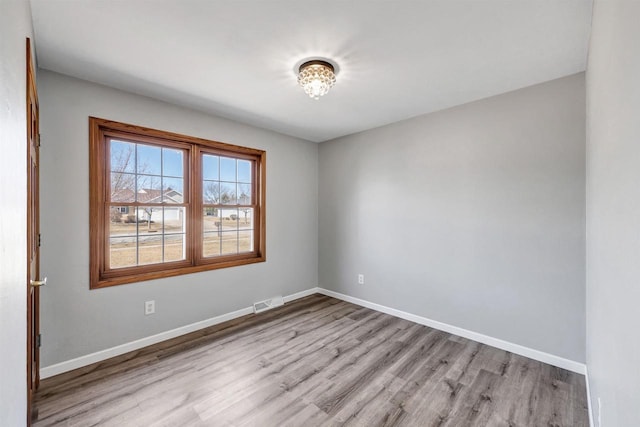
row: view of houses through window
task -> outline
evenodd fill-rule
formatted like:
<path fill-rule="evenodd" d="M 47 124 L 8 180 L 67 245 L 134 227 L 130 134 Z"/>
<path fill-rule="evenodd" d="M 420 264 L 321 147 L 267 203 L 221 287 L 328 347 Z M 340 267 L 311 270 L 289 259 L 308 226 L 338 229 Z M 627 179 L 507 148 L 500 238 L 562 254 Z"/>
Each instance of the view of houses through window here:
<path fill-rule="evenodd" d="M 110 217 L 109 230 L 110 268 L 116 268 L 183 260 L 186 256 L 184 188 L 184 150 L 149 145 L 112 139 L 110 143 Z"/>
<path fill-rule="evenodd" d="M 91 288 L 97 288 L 265 261 L 265 181 L 266 153 L 261 150 L 90 117 L 90 180 Z"/>
<path fill-rule="evenodd" d="M 182 150 L 113 139 L 109 141 L 110 157 L 110 190 L 109 253 L 110 269 L 183 260 L 186 256 L 185 174 L 184 167 L 186 153 Z M 253 251 L 253 210 L 251 197 L 252 161 L 210 154 L 202 154 L 203 221 L 202 240 L 202 253 L 204 258 Z"/>
<path fill-rule="evenodd" d="M 203 196 L 203 256 L 207 257 L 253 251 L 253 211 L 251 197 L 251 162 L 247 160 L 237 159 L 208 154 L 203 154 L 202 160 Z"/>

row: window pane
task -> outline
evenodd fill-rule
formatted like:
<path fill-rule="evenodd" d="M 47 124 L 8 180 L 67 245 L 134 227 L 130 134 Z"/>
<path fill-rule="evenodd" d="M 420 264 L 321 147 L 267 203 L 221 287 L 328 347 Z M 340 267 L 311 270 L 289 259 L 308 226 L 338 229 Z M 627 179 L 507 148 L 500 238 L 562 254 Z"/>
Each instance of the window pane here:
<path fill-rule="evenodd" d="M 110 170 L 114 172 L 120 172 L 135 173 L 135 144 L 121 141 L 112 140 L 110 143 Z"/>
<path fill-rule="evenodd" d="M 152 175 L 137 175 L 137 192 L 136 197 L 138 202 L 145 203 L 162 203 L 162 180 L 160 176 Z"/>
<path fill-rule="evenodd" d="M 163 216 L 162 207 L 156 206 L 144 206 L 136 208 L 136 217 L 133 221 L 137 220 L 138 226 L 138 233 L 141 235 L 162 233 L 162 227 L 163 229 L 162 220 Z"/>
<path fill-rule="evenodd" d="M 220 210 L 217 208 L 208 207 L 203 209 L 203 232 L 216 232 L 221 231 L 222 224 L 219 216 Z"/>
<path fill-rule="evenodd" d="M 109 235 L 109 248 L 110 252 L 109 263 L 109 268 L 120 268 L 133 266 L 137 265 L 137 225 L 135 219 L 135 209 L 128 209 L 134 214 L 122 214 L 120 210 L 125 210 L 123 206 L 112 206 L 110 210 Z"/>
<path fill-rule="evenodd" d="M 110 206 L 109 227 L 109 237 L 132 236 L 136 236 L 137 232 L 137 227 L 135 218 L 135 208 L 129 208 L 125 206 Z M 127 213 L 123 213 L 124 210 Z"/>
<path fill-rule="evenodd" d="M 136 244 L 137 240 L 136 237 L 122 238 L 118 237 L 109 239 L 109 251 L 110 249 L 109 258 L 110 264 L 109 266 L 111 269 L 128 267 L 137 265 L 137 249 Z"/>
<path fill-rule="evenodd" d="M 237 177 L 238 182 L 247 183 L 251 183 L 251 163 L 250 161 L 238 159 L 237 163 L 238 173 L 238 179 Z"/>
<path fill-rule="evenodd" d="M 223 254 L 233 254 L 237 253 L 237 232 L 239 220 L 238 213 L 238 209 L 230 209 L 204 208 L 203 217 L 203 227 L 204 231 L 203 238 L 203 256 L 207 257 L 216 256 Z"/>
<path fill-rule="evenodd" d="M 164 242 L 164 261 L 167 262 L 184 260 L 186 255 L 186 250 L 184 235 L 182 234 L 172 234 L 168 235 L 165 235 Z"/>
<path fill-rule="evenodd" d="M 164 225 L 163 230 L 165 234 L 181 233 L 185 233 L 185 207 L 163 207 L 163 221 Z"/>
<path fill-rule="evenodd" d="M 139 261 L 139 265 L 154 264 L 161 263 L 163 254 L 162 235 L 157 236 L 140 236 L 138 240 Z"/>
<path fill-rule="evenodd" d="M 233 205 L 237 204 L 236 191 L 236 183 L 222 182 L 220 184 L 220 203 L 223 204 L 233 204 Z"/>
<path fill-rule="evenodd" d="M 203 200 L 205 204 L 220 204 L 220 183 L 217 181 L 203 181 Z"/>
<path fill-rule="evenodd" d="M 238 219 L 238 228 L 242 230 L 253 229 L 253 221 L 254 213 L 252 208 L 240 208 L 238 211 L 239 218 Z"/>
<path fill-rule="evenodd" d="M 221 235 L 222 242 L 221 255 L 229 254 L 236 254 L 238 251 L 238 231 L 233 231 L 231 232 L 222 232 L 222 237 Z"/>
<path fill-rule="evenodd" d="M 251 195 L 251 184 L 246 184 L 240 183 L 237 185 L 238 191 L 238 204 L 241 205 L 250 205 L 252 204 Z"/>
<path fill-rule="evenodd" d="M 127 173 L 112 172 L 110 176 L 111 196 L 111 202 L 135 202 L 136 175 Z"/>
<path fill-rule="evenodd" d="M 236 159 L 224 157 L 220 157 L 220 181 L 231 181 L 235 182 L 237 178 L 236 171 Z"/>
<path fill-rule="evenodd" d="M 219 157 L 211 155 L 203 154 L 203 179 L 208 180 L 218 181 L 220 179 L 219 174 Z"/>
<path fill-rule="evenodd" d="M 142 174 L 161 175 L 161 148 L 142 144 L 136 144 L 137 152 L 137 173 Z"/>
<path fill-rule="evenodd" d="M 184 203 L 184 198 L 183 196 L 184 192 L 184 188 L 183 179 L 179 178 L 170 178 L 164 177 L 163 180 L 162 185 L 164 189 L 162 197 L 162 201 L 165 203 Z"/>
<path fill-rule="evenodd" d="M 222 231 L 238 230 L 238 209 L 220 209 L 220 213 L 222 220 L 221 219 L 222 225 Z"/>
<path fill-rule="evenodd" d="M 219 233 L 215 232 L 213 233 L 204 233 L 203 242 L 203 256 L 205 257 L 220 256 L 220 238 Z"/>
<path fill-rule="evenodd" d="M 163 169 L 162 174 L 164 176 L 183 178 L 184 177 L 183 168 L 184 162 L 183 155 L 183 151 L 181 150 L 166 148 L 162 148 Z"/>
<path fill-rule="evenodd" d="M 239 252 L 249 252 L 253 251 L 253 231 L 251 230 L 239 231 L 239 239 L 238 243 L 239 247 Z"/>

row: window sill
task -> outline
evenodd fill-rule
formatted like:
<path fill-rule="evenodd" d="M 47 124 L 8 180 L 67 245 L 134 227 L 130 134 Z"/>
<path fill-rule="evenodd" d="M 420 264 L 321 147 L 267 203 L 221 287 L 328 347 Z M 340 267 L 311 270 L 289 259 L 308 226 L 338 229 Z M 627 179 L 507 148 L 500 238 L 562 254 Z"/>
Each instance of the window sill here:
<path fill-rule="evenodd" d="M 91 281 L 90 289 L 97 289 L 126 284 L 146 281 L 182 275 L 238 266 L 262 262 L 266 262 L 266 257 L 262 255 L 258 255 L 248 258 L 237 258 L 221 261 L 204 263 L 199 265 L 169 269 L 158 271 L 136 273 L 124 276 L 108 277 L 101 277 L 96 281 Z"/>

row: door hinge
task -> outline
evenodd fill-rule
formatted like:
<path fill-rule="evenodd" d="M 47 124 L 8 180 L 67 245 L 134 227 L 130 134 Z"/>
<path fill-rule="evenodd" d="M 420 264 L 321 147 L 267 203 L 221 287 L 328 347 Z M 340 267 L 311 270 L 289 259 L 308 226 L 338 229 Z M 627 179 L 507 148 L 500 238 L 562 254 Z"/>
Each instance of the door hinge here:
<path fill-rule="evenodd" d="M 36 347 L 39 348 L 41 347 L 41 334 L 38 334 L 36 338 Z"/>
<path fill-rule="evenodd" d="M 38 242 L 37 240 L 38 247 L 41 247 L 41 234 L 38 234 Z"/>

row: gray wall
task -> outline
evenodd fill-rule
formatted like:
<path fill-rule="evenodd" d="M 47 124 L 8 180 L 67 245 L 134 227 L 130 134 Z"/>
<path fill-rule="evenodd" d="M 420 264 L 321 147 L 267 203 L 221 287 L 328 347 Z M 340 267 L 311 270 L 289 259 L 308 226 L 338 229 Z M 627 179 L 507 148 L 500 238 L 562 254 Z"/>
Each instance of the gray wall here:
<path fill-rule="evenodd" d="M 274 133 L 47 71 L 39 70 L 42 146 L 42 187 L 43 273 L 49 277 L 49 283 L 42 295 L 42 365 L 46 366 L 250 306 L 252 302 L 276 295 L 286 295 L 317 286 L 317 144 Z M 88 115 L 267 150 L 267 262 L 97 290 L 89 290 L 89 258 Z M 156 300 L 156 315 L 143 316 L 143 301 Z"/>
<path fill-rule="evenodd" d="M 25 59 L 26 37 L 32 37 L 31 17 L 29 3 L 25 0 L 0 0 L 0 184 L 0 205 L 2 209 L 0 216 L 0 426 L 18 426 L 26 424 L 26 329 L 26 219 L 27 215 L 26 180 L 26 156 L 27 152 L 26 137 L 27 122 L 26 117 L 26 63 Z"/>
<path fill-rule="evenodd" d="M 585 361 L 584 263 L 585 247 L 585 123 L 584 74 L 579 74 L 320 144 L 319 286 L 579 362 Z M 357 285 L 357 273 L 365 274 L 365 285 Z"/>
<path fill-rule="evenodd" d="M 587 363 L 596 423 L 599 416 L 598 399 L 601 398 L 601 425 L 609 427 L 640 426 L 640 164 L 640 1 L 595 1 L 592 33 L 587 75 L 587 265 Z"/>

